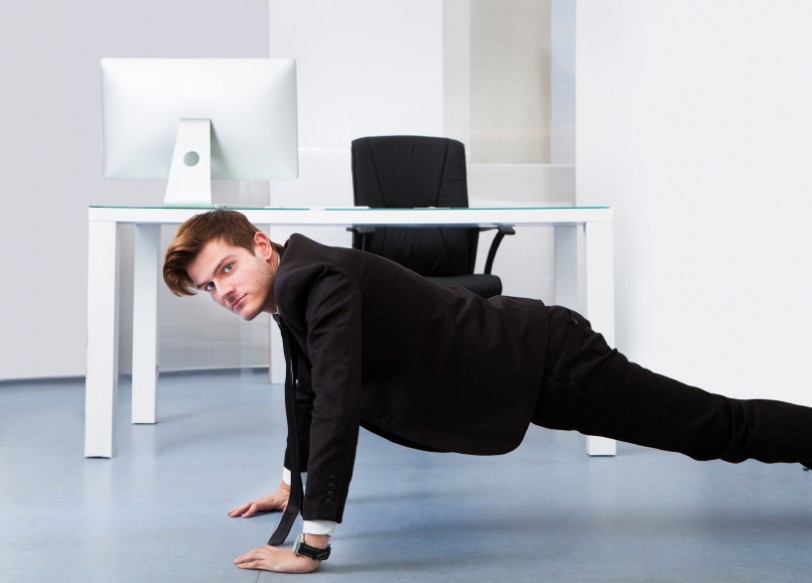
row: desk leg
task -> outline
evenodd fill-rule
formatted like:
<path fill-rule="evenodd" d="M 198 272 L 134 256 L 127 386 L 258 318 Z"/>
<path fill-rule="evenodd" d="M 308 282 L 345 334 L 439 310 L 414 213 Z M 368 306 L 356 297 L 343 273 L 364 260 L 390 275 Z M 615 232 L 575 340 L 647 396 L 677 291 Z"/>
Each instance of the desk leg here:
<path fill-rule="evenodd" d="M 157 297 L 160 229 L 160 225 L 136 225 L 134 240 L 134 276 L 133 321 L 132 392 L 132 423 L 154 424 L 157 418 L 156 388 L 158 371 L 157 364 Z"/>
<path fill-rule="evenodd" d="M 85 411 L 85 456 L 110 458 L 115 456 L 115 415 L 118 387 L 118 318 L 119 296 L 119 237 L 116 222 L 100 222 L 90 221 L 88 231 L 87 349 Z"/>
<path fill-rule="evenodd" d="M 600 332 L 610 346 L 614 346 L 615 338 L 613 241 L 613 224 L 609 222 L 595 222 L 585 224 L 586 288 L 586 313 L 595 330 Z M 616 456 L 616 440 L 599 437 L 587 437 L 587 454 L 594 456 Z"/>
<path fill-rule="evenodd" d="M 583 255 L 580 249 L 583 243 L 583 227 L 579 225 L 556 225 L 555 230 L 555 303 L 582 313 L 586 313 L 586 295 L 584 283 L 585 279 Z"/>
<path fill-rule="evenodd" d="M 611 345 L 614 341 L 614 300 L 612 222 L 583 225 L 558 225 L 555 230 L 555 267 L 556 303 L 583 313 L 591 322 L 595 330 L 600 331 Z M 616 454 L 616 440 L 592 436 L 586 436 L 586 449 L 589 456 L 612 456 Z"/>

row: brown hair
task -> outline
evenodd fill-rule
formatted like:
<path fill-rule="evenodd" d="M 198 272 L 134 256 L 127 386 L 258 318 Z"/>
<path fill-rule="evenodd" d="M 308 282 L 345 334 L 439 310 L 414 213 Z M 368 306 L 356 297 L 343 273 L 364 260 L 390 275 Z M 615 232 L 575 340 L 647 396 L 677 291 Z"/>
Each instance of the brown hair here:
<path fill-rule="evenodd" d="M 260 230 L 249 221 L 241 212 L 219 209 L 196 215 L 184 222 L 178 229 L 172 242 L 166 251 L 163 269 L 163 279 L 173 294 L 180 296 L 193 295 L 196 291 L 195 286 L 186 270 L 207 243 L 213 240 L 220 239 L 230 245 L 244 248 L 254 253 L 254 236 Z M 282 247 L 276 243 L 272 243 L 275 252 L 281 255 Z"/>

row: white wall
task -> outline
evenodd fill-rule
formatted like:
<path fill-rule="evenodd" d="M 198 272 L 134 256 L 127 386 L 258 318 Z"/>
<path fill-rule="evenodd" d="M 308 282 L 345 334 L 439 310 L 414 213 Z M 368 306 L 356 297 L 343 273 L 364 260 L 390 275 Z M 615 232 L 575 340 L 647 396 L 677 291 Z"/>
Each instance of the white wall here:
<path fill-rule="evenodd" d="M 87 205 L 92 204 L 157 204 L 162 200 L 163 184 L 154 180 L 142 183 L 103 180 L 102 163 L 99 64 L 100 57 L 251 57 L 268 56 L 268 0 L 103 0 L 33 0 L 24 2 L 4 2 L 0 22 L 0 270 L 4 275 L 0 291 L 0 379 L 85 375 L 85 353 L 87 252 Z M 202 355 L 190 347 L 197 341 L 207 364 L 235 356 L 230 346 L 219 345 L 210 338 L 238 339 L 245 333 L 238 320 L 220 321 L 210 306 L 194 301 L 162 297 L 162 364 L 171 367 Z M 131 279 L 127 277 L 132 232 L 125 230 L 122 294 L 122 333 L 125 337 L 131 326 Z M 122 343 L 122 373 L 129 369 L 128 343 Z M 176 335 L 178 321 L 185 321 L 185 334 Z M 200 329 L 188 324 L 201 322 Z"/>
<path fill-rule="evenodd" d="M 812 404 L 812 368 L 810 364 L 812 315 L 810 265 L 812 234 L 807 221 L 812 207 L 812 149 L 809 145 L 812 132 L 812 35 L 812 3 L 802 0 L 771 2 L 764 0 L 578 0 L 577 15 L 577 197 L 580 204 L 607 203 L 614 207 L 616 219 L 617 343 L 620 349 L 648 367 L 721 393 L 744 397 L 762 396 Z"/>
<path fill-rule="evenodd" d="M 441 135 L 443 130 L 442 4 L 432 0 L 402 0 L 382 3 L 375 0 L 353 0 L 339 3 L 329 0 L 270 0 L 270 56 L 290 56 L 297 60 L 299 96 L 300 180 L 272 185 L 272 206 L 349 206 L 353 205 L 350 159 L 350 142 L 357 137 L 403 133 Z M 309 233 L 328 243 L 350 245 L 350 235 L 343 229 L 309 229 Z M 273 232 L 276 237 L 283 240 L 289 231 L 280 228 Z"/>
<path fill-rule="evenodd" d="M 470 158 L 473 163 L 506 163 L 541 164 L 550 162 L 551 66 L 551 0 L 470 0 L 471 44 L 471 137 Z"/>

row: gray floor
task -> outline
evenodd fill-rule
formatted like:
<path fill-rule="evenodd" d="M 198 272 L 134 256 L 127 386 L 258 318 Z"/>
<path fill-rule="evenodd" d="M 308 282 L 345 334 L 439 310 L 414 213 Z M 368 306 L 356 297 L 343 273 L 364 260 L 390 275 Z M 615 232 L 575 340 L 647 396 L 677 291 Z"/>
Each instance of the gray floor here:
<path fill-rule="evenodd" d="M 401 581 L 706 582 L 812 581 L 812 474 L 797 467 L 694 462 L 682 456 L 621 444 L 617 458 L 590 459 L 584 454 L 582 436 L 531 428 L 524 445 L 510 455 L 488 459 L 405 450 L 362 431 L 356 469 L 344 523 L 333 538 L 334 555 L 315 576 L 318 581 Z M 123 380 L 119 398 L 118 456 L 114 460 L 83 459 L 83 386 L 81 381 L 0 383 L 0 580 L 4 582 L 240 582 L 298 580 L 302 577 L 242 571 L 232 565 L 233 557 L 265 542 L 279 518 L 276 514 L 248 520 L 227 518 L 227 509 L 278 485 L 284 432 L 282 387 L 268 385 L 262 372 L 169 375 L 160 380 L 160 423 L 154 426 L 129 425 L 129 386 Z"/>

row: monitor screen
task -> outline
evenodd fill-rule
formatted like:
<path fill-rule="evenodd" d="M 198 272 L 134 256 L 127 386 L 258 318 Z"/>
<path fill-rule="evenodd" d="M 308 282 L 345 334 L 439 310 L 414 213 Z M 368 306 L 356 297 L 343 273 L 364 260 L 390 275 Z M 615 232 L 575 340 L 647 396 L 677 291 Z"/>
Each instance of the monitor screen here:
<path fill-rule="evenodd" d="M 298 149 L 296 65 L 293 59 L 101 59 L 104 158 L 104 177 L 123 179 L 169 179 L 168 198 L 172 180 L 182 171 L 175 167 L 195 166 L 198 158 L 203 157 L 202 163 L 195 168 L 209 174 L 206 179 L 265 180 L 292 179 L 298 177 Z M 195 145 L 201 128 L 210 138 L 210 144 L 187 148 L 190 138 Z M 194 193 L 186 198 L 202 205 L 207 203 L 206 194 Z M 192 123 L 208 120 L 206 126 L 184 130 L 182 120 Z M 173 156 L 185 163 L 173 162 Z"/>

